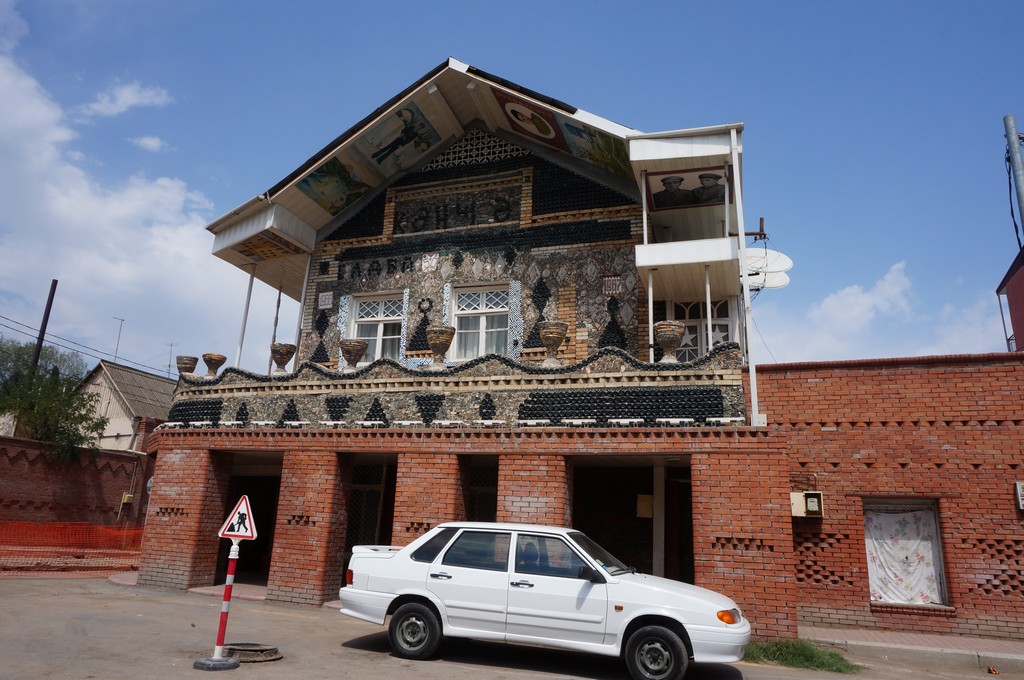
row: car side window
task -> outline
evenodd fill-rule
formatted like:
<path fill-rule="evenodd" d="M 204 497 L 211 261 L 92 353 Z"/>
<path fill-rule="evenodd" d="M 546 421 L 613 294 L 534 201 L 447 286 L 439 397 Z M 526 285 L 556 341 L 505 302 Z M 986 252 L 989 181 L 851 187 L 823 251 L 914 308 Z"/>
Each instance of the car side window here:
<path fill-rule="evenodd" d="M 412 553 L 411 559 L 420 562 L 432 562 L 441 551 L 448 543 L 456 532 L 456 529 L 449 528 L 442 530 L 435 536 L 422 546 Z"/>
<path fill-rule="evenodd" d="M 577 578 L 580 567 L 589 566 L 583 559 L 563 541 L 557 537 L 526 534 L 519 534 L 516 543 L 516 562 L 515 571 L 522 574 L 543 575 L 573 578 Z"/>
<path fill-rule="evenodd" d="M 454 542 L 445 554 L 442 560 L 443 565 L 502 571 L 507 571 L 509 549 L 511 541 L 510 534 L 506 533 L 464 531 Z"/>

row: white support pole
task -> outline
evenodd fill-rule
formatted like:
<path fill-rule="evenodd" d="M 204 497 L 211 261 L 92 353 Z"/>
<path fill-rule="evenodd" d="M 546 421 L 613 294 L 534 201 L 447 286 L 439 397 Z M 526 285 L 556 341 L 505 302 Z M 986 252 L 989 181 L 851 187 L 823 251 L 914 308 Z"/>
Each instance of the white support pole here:
<path fill-rule="evenodd" d="M 276 343 L 276 336 L 279 319 L 279 313 L 282 295 L 283 286 L 279 285 L 272 330 L 271 347 Z M 273 364 L 273 355 L 268 360 L 268 364 L 267 375 L 271 375 Z"/>
<path fill-rule="evenodd" d="M 750 300 L 749 280 L 746 263 L 745 228 L 743 213 L 742 192 L 739 179 L 740 175 L 738 140 L 737 130 L 734 128 L 730 130 L 730 140 L 734 187 L 737 217 L 737 236 L 739 249 L 740 267 L 742 290 L 742 301 L 744 312 L 744 343 L 743 352 L 747 359 L 750 381 L 750 397 L 751 409 L 749 421 L 750 426 L 761 426 L 761 420 L 757 391 L 756 368 L 754 363 L 750 356 L 750 334 L 752 311 Z"/>
<path fill-rule="evenodd" d="M 643 240 L 643 244 L 646 245 L 649 243 L 648 232 L 649 228 L 646 195 L 646 177 L 647 171 L 643 170 L 641 173 L 641 192 L 642 214 Z"/>
<path fill-rule="evenodd" d="M 713 346 L 712 313 L 712 302 L 710 278 L 710 265 L 705 264 L 705 291 L 706 315 L 705 323 L 706 329 L 707 351 L 710 352 Z"/>
<path fill-rule="evenodd" d="M 294 361 L 295 361 L 294 367 L 298 368 L 299 357 L 302 352 L 301 339 L 303 321 L 305 310 L 305 304 L 312 259 L 312 252 L 308 256 L 304 276 L 297 323 L 295 344 L 297 349 Z"/>
<path fill-rule="evenodd" d="M 655 360 L 653 317 L 653 270 L 649 270 L 647 277 L 647 294 L 648 316 L 648 338 L 649 362 L 654 364 Z"/>
<path fill-rule="evenodd" d="M 256 264 L 253 264 L 250 275 L 247 291 L 240 333 L 236 355 L 235 367 L 239 369 L 247 322 L 255 273 Z"/>
<path fill-rule="evenodd" d="M 653 364 L 655 360 L 653 318 L 653 270 L 649 270 L 647 275 L 648 339 L 649 362 Z M 641 171 L 641 198 L 642 210 L 643 242 L 645 246 L 649 243 L 649 227 L 646 194 L 646 178 L 647 170 Z"/>
<path fill-rule="evenodd" d="M 666 466 L 657 464 L 653 468 L 653 489 L 654 493 L 653 504 L 653 545 L 652 566 L 653 576 L 664 576 L 665 558 L 665 506 Z"/>

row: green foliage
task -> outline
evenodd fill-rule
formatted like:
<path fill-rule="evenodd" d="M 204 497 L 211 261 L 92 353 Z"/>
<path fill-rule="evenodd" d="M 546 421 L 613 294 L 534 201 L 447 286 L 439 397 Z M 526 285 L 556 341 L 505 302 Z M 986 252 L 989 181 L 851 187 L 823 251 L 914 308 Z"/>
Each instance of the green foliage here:
<path fill-rule="evenodd" d="M 12 415 L 16 422 L 16 435 L 53 444 L 52 458 L 66 462 L 76 459 L 81 447 L 95 449 L 95 442 L 106 426 L 108 419 L 97 416 L 96 411 L 99 395 L 78 390 L 85 367 L 84 361 L 76 354 L 44 347 L 37 370 L 32 370 L 31 362 L 34 346 L 30 343 L 18 343 L 0 337 L 0 414 Z"/>
<path fill-rule="evenodd" d="M 28 373 L 35 347 L 35 342 L 21 342 L 0 336 L 0 385 L 4 384 L 17 373 Z M 87 373 L 86 361 L 76 352 L 66 352 L 55 347 L 44 345 L 41 350 L 37 371 L 42 374 L 50 374 L 55 367 L 63 377 L 82 379 Z"/>
<path fill-rule="evenodd" d="M 746 646 L 744 660 L 755 663 L 767 663 L 796 668 L 800 668 L 848 674 L 859 673 L 861 667 L 848 661 L 839 653 L 819 646 L 805 640 L 791 639 L 780 639 L 768 641 L 751 642 Z"/>

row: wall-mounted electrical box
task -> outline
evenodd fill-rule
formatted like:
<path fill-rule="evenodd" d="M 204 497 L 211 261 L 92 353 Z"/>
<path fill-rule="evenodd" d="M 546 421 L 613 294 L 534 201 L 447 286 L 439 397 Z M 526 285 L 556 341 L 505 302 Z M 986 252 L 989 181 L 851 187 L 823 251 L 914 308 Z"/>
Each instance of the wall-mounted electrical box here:
<path fill-rule="evenodd" d="M 795 517 L 823 517 L 823 497 L 821 492 L 813 491 L 798 491 L 796 492 L 790 492 L 791 502 L 791 514 Z"/>
<path fill-rule="evenodd" d="M 125 492 L 127 493 L 123 493 L 122 500 L 122 504 L 131 504 L 134 499 L 133 494 Z"/>

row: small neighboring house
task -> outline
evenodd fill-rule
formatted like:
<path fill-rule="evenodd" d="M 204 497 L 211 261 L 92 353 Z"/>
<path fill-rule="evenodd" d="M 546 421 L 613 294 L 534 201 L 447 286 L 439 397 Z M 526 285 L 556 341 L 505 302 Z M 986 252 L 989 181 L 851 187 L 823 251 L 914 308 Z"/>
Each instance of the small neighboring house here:
<path fill-rule="evenodd" d="M 140 424 L 143 419 L 166 421 L 173 394 L 177 381 L 108 361 L 101 360 L 83 380 L 81 390 L 99 394 L 100 399 L 97 405 L 97 413 L 109 419 L 106 429 L 95 445 L 99 448 L 109 450 L 140 450 L 139 445 Z"/>

